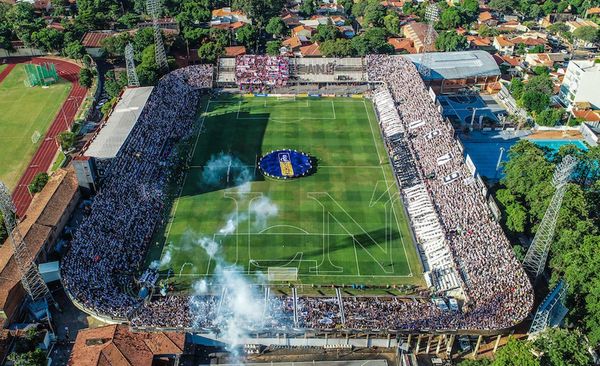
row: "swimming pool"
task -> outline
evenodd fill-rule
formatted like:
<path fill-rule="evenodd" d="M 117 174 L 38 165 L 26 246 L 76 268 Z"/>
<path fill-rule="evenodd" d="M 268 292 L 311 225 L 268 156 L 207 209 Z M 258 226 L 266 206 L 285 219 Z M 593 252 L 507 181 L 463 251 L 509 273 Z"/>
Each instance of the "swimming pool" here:
<path fill-rule="evenodd" d="M 508 161 L 507 155 L 508 151 L 519 140 L 519 138 L 505 140 L 501 139 L 491 139 L 483 140 L 479 139 L 475 141 L 463 140 L 461 141 L 476 167 L 479 174 L 491 179 L 498 179 L 502 177 L 502 167 L 496 172 L 496 167 L 501 150 L 503 148 L 502 161 Z M 588 150 L 588 147 L 580 140 L 550 140 L 528 139 L 530 141 L 540 146 L 550 148 L 553 152 L 558 150 L 562 146 L 572 144 L 583 150 Z"/>

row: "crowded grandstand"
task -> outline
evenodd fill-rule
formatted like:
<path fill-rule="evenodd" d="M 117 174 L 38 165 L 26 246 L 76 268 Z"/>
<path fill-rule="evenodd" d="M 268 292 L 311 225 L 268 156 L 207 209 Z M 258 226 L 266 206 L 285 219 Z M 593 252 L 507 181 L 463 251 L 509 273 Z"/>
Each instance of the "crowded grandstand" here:
<path fill-rule="evenodd" d="M 437 295 L 458 294 L 465 300 L 461 309 L 449 309 L 435 302 L 386 297 L 351 296 L 321 297 L 299 296 L 265 296 L 262 303 L 263 321 L 259 324 L 239 324 L 248 329 L 345 329 L 407 331 L 468 329 L 473 330 L 494 330 L 510 328 L 524 319 L 533 306 L 533 291 L 528 279 L 500 226 L 490 214 L 484 197 L 464 162 L 463 155 L 451 125 L 444 121 L 412 62 L 400 56 L 372 55 L 355 64 L 341 67 L 331 61 L 312 69 L 280 56 L 243 56 L 236 60 L 233 72 L 237 85 L 244 91 L 263 92 L 286 86 L 290 79 L 314 73 L 344 82 L 369 83 L 383 138 L 430 284 Z M 226 291 L 217 294 L 157 296 L 150 301 L 145 301 L 129 291 L 134 275 L 142 269 L 149 243 L 154 231 L 164 223 L 168 183 L 181 181 L 183 173 L 175 168 L 178 142 L 193 136 L 195 110 L 201 93 L 213 87 L 213 66 L 197 65 L 177 70 L 163 77 L 153 90 L 137 122 L 108 169 L 102 185 L 93 201 L 90 214 L 79 227 L 61 267 L 63 283 L 73 301 L 90 313 L 117 321 L 126 321 L 138 328 L 218 329 L 231 300 Z M 337 72 L 347 72 L 351 80 L 338 76 Z M 232 80 L 217 72 L 217 80 Z"/>

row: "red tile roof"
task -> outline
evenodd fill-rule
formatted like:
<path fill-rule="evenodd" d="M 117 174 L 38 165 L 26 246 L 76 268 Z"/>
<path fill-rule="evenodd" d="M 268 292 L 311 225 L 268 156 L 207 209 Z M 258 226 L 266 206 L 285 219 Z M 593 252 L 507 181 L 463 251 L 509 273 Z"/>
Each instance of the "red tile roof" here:
<path fill-rule="evenodd" d="M 315 43 L 310 44 L 302 47 L 300 47 L 300 53 L 304 56 L 321 56 L 320 47 L 319 49 L 319 44 L 315 42 Z"/>
<path fill-rule="evenodd" d="M 234 57 L 247 54 L 246 53 L 246 48 L 243 46 L 233 46 L 229 47 L 225 47 L 225 57 Z"/>
<path fill-rule="evenodd" d="M 182 354 L 185 346 L 185 334 L 172 332 L 130 332 L 128 326 L 122 325 L 109 325 L 103 327 L 87 329 L 79 331 L 69 360 L 68 366 L 99 366 L 103 365 L 142 366 L 152 365 L 154 357 L 160 355 L 171 355 Z"/>
<path fill-rule="evenodd" d="M 117 32 L 111 31 L 92 31 L 86 33 L 83 38 L 82 43 L 84 47 L 89 48 L 100 48 L 102 40 L 110 37 Z"/>

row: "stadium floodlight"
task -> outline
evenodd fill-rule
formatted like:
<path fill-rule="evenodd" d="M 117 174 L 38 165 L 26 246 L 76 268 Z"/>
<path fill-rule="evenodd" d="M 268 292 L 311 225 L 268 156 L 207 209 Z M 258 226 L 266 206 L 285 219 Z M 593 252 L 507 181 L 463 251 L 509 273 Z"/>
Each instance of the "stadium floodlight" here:
<path fill-rule="evenodd" d="M 0 212 L 2 213 L 6 229 L 14 249 L 13 257 L 20 272 L 21 280 L 23 287 L 30 297 L 32 301 L 44 300 L 52 300 L 51 294 L 39 271 L 35 262 L 35 258 L 24 241 L 16 222 L 16 210 L 9 191 L 5 184 L 0 181 Z"/>
<path fill-rule="evenodd" d="M 125 48 L 125 55 L 127 72 L 128 84 L 129 87 L 139 87 L 140 85 L 139 81 L 135 67 L 133 47 L 131 43 L 128 43 Z"/>
<path fill-rule="evenodd" d="M 424 80 L 429 77 L 431 73 L 430 67 L 431 61 L 431 57 L 430 52 L 435 40 L 435 33 L 434 24 L 438 21 L 439 17 L 439 8 L 435 3 L 431 3 L 427 8 L 425 13 L 425 17 L 427 26 L 427 31 L 426 36 L 424 40 L 424 46 L 422 52 L 421 59 L 419 65 L 418 70 L 421 75 Z"/>
<path fill-rule="evenodd" d="M 546 211 L 540 225 L 523 261 L 523 266 L 529 275 L 532 283 L 535 283 L 539 276 L 543 272 L 554 233 L 559 212 L 566 190 L 566 185 L 578 161 L 572 155 L 567 155 L 556 168 L 554 174 L 552 182 L 556 190 Z"/>
<path fill-rule="evenodd" d="M 560 325 L 568 311 L 564 304 L 565 302 L 568 285 L 562 278 L 551 291 L 539 306 L 530 327 L 528 339 L 531 340 L 535 338 L 548 327 L 556 327 Z"/>
<path fill-rule="evenodd" d="M 159 17 L 161 13 L 161 9 L 160 0 L 147 0 L 147 10 L 149 14 L 152 18 L 154 35 L 155 47 L 155 54 L 156 62 L 158 66 L 161 70 L 167 70 L 168 68 L 166 53 L 162 38 L 162 34 L 158 22 Z"/>

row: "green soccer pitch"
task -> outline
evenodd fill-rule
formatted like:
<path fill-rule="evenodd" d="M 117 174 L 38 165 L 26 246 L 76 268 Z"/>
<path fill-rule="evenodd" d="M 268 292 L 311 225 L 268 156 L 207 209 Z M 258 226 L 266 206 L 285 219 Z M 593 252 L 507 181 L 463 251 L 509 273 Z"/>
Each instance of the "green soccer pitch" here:
<path fill-rule="evenodd" d="M 31 88 L 24 85 L 26 77 L 23 64 L 17 64 L 0 84 L 0 180 L 4 181 L 10 189 L 14 188 L 30 161 L 36 150 L 43 140 L 45 133 L 68 96 L 71 87 L 70 83 L 62 79 L 57 83 L 46 88 L 36 87 Z M 32 137 L 37 130 L 39 137 L 36 141 Z"/>
<path fill-rule="evenodd" d="M 173 206 L 170 221 L 166 224 L 157 247 L 150 250 L 149 259 L 162 248 L 162 270 L 172 267 L 174 279 L 192 280 L 212 275 L 217 262 L 232 266 L 259 281 L 269 282 L 268 273 L 279 268 L 297 268 L 297 283 L 346 285 L 355 284 L 386 285 L 423 283 L 422 270 L 410 233 L 407 220 L 380 133 L 372 105 L 368 100 L 349 98 L 254 98 L 232 97 L 201 102 L 199 118 L 200 132 L 194 142 L 193 161 Z M 256 167 L 257 159 L 268 151 L 288 148 L 303 151 L 318 159 L 318 167 L 313 175 L 293 180 L 281 181 L 263 177 Z M 211 259 L 200 244 L 204 241 L 218 243 L 217 259 Z M 224 154 L 239 163 L 214 169 L 215 158 Z M 266 202 L 269 210 L 268 216 L 261 216 L 254 210 Z M 208 170 L 218 173 L 218 182 L 207 183 Z M 243 184 L 241 177 L 250 177 L 250 183 Z M 227 235 L 233 225 L 238 228 Z"/>

